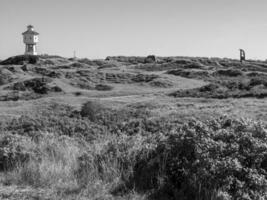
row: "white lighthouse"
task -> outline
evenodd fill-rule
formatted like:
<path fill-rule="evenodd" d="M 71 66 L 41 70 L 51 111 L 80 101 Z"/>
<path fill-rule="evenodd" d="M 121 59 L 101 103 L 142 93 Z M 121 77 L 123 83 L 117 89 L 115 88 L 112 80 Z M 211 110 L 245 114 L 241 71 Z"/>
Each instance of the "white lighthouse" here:
<path fill-rule="evenodd" d="M 32 25 L 28 25 L 27 27 L 27 31 L 26 31 L 22 33 L 23 37 L 23 41 L 25 44 L 25 54 L 28 55 L 37 55 L 37 52 L 36 45 L 38 42 L 38 37 L 39 33 L 35 31 L 34 32 L 34 27 Z"/>

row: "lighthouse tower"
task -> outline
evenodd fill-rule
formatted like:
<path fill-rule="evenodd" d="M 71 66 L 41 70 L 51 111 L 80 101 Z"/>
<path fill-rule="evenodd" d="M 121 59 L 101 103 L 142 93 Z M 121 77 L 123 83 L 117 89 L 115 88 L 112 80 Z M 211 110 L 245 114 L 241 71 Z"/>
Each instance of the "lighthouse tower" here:
<path fill-rule="evenodd" d="M 38 42 L 38 38 L 39 32 L 38 34 L 35 30 L 34 32 L 34 27 L 32 25 L 28 25 L 27 27 L 27 31 L 26 31 L 22 33 L 23 37 L 23 41 L 25 44 L 25 54 L 28 55 L 37 55 L 37 52 L 36 45 Z"/>

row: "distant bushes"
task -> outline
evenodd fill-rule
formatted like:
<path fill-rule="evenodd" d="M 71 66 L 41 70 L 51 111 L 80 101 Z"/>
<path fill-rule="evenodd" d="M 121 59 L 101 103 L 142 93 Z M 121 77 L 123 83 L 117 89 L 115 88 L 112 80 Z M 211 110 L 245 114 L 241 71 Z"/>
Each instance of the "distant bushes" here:
<path fill-rule="evenodd" d="M 63 57 L 56 55 L 40 54 L 42 55 L 39 55 L 37 56 L 43 59 L 62 59 Z"/>
<path fill-rule="evenodd" d="M 0 85 L 3 85 L 8 83 L 12 81 L 13 80 L 12 76 L 12 72 L 8 71 L 10 70 L 4 69 L 0 69 Z"/>
<path fill-rule="evenodd" d="M 157 59 L 155 55 L 150 55 L 146 57 L 144 61 L 146 63 L 154 63 L 158 60 Z"/>
<path fill-rule="evenodd" d="M 36 64 L 39 60 L 39 56 L 33 55 L 21 55 L 17 56 L 11 57 L 1 62 L 0 61 L 0 65 L 21 65 L 27 63 L 32 64 Z"/>
<path fill-rule="evenodd" d="M 155 74 L 140 74 L 142 73 L 138 74 L 131 79 L 135 82 L 148 82 L 152 81 L 157 78 L 159 78 L 159 76 Z"/>
<path fill-rule="evenodd" d="M 113 87 L 109 85 L 103 84 L 97 84 L 95 87 L 96 90 L 101 91 L 109 91 L 113 89 Z"/>
<path fill-rule="evenodd" d="M 48 78 L 35 78 L 27 80 L 26 80 L 22 82 L 17 82 L 12 85 L 13 86 L 7 87 L 17 91 L 24 91 L 29 90 L 35 92 L 33 93 L 42 94 L 46 94 L 49 92 L 61 92 L 62 90 L 60 87 L 56 86 L 52 87 L 48 85 L 52 80 Z"/>
<path fill-rule="evenodd" d="M 99 68 L 97 69 L 111 68 L 118 67 L 122 65 L 122 64 L 114 60 L 90 60 L 86 58 L 82 59 L 80 59 L 79 58 L 78 63 L 82 64 L 86 64 L 90 66 L 95 66 Z"/>
<path fill-rule="evenodd" d="M 197 88 L 185 90 L 179 90 L 168 95 L 175 97 L 184 97 L 205 98 L 216 98 L 220 99 L 231 98 L 240 98 L 249 97 L 262 98 L 267 97 L 267 89 L 266 85 L 267 85 L 264 80 L 255 78 L 255 79 L 246 80 L 242 81 L 232 81 L 228 80 L 224 81 L 216 81 L 218 82 L 208 84 L 208 85 Z"/>
<path fill-rule="evenodd" d="M 109 61 L 116 61 L 124 63 L 130 65 L 128 64 L 133 64 L 144 63 L 145 61 L 145 57 L 137 57 L 131 56 L 133 57 L 121 56 L 113 56 L 115 57 L 110 56 L 108 57 L 104 60 Z"/>
<path fill-rule="evenodd" d="M 259 77 L 261 76 L 253 78 L 252 78 L 249 83 L 250 88 L 251 87 L 259 85 L 263 85 L 263 86 L 267 87 L 267 78 L 266 80 L 267 77 Z"/>
<path fill-rule="evenodd" d="M 237 69 L 228 69 L 224 70 L 218 70 L 212 74 L 214 75 L 217 76 L 215 75 L 222 76 L 227 76 L 231 77 L 242 76 L 243 74 L 243 72 L 241 70 Z"/>
<path fill-rule="evenodd" d="M 200 70 L 198 71 L 189 70 L 177 69 L 172 69 L 174 70 L 170 70 L 165 73 L 170 74 L 183 77 L 188 78 L 206 78 L 210 76 L 209 72 L 207 71 Z"/>

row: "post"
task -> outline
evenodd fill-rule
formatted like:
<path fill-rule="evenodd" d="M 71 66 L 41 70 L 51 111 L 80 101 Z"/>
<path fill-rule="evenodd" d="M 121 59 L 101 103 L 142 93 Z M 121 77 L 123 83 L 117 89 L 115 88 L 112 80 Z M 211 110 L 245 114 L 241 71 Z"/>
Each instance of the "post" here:
<path fill-rule="evenodd" d="M 239 49 L 240 53 L 240 61 L 241 63 L 246 60 L 245 55 L 245 51 L 243 49 Z"/>

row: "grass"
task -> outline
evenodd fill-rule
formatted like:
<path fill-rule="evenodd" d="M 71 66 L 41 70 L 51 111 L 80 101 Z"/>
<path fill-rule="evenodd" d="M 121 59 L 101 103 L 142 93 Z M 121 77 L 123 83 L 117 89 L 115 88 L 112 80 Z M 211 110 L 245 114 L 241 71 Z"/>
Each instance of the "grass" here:
<path fill-rule="evenodd" d="M 27 162 L 18 163 L 15 169 L 7 173 L 6 176 L 5 184 L 15 183 L 19 185 L 24 184 L 29 185 L 35 188 L 38 187 L 49 187 L 47 188 L 75 185 L 74 171 L 77 167 L 76 159 L 79 154 L 79 149 L 78 145 L 75 141 L 70 138 L 64 137 L 57 137 L 52 134 L 43 133 L 38 137 L 40 137 L 37 142 L 32 142 L 27 145 L 32 146 L 32 149 L 28 150 L 29 158 Z"/>
<path fill-rule="evenodd" d="M 0 101 L 0 198 L 19 199 L 105 199 L 181 199 L 204 200 L 256 199 L 265 198 L 266 168 L 266 100 L 257 98 L 235 98 L 245 91 L 253 94 L 266 87 L 266 64 L 262 62 L 241 63 L 236 60 L 180 57 L 156 58 L 156 62 L 146 63 L 145 57 L 110 57 L 105 60 L 69 59 L 56 56 L 42 56 L 36 65 L 24 65 L 26 70 L 20 70 L 21 66 L 0 66 L 2 75 L 9 74 L 13 79 L 5 79 L 0 89 L 2 96 L 12 92 L 18 95 L 17 101 Z M 48 87 L 60 87 L 64 92 L 48 92 L 39 96 L 39 99 L 32 99 L 37 94 L 34 89 L 37 84 L 31 84 L 30 80 L 43 78 L 49 78 Z M 22 100 L 25 91 L 19 87 L 13 88 L 16 83 L 29 83 L 25 89 L 29 94 L 27 99 Z M 182 97 L 176 98 L 166 95 L 178 91 L 187 92 Z M 220 89 L 227 98 L 220 99 L 211 97 L 217 94 Z M 251 120 L 243 119 L 248 116 Z"/>
<path fill-rule="evenodd" d="M 94 119 L 96 123 L 106 126 L 97 137 L 88 141 L 79 135 L 59 134 L 55 132 L 48 133 L 36 130 L 30 135 L 31 130 L 25 130 L 14 135 L 5 133 L 0 141 L 7 141 L 1 149 L 12 154 L 0 154 L 13 159 L 6 170 L 2 184 L 9 185 L 26 185 L 31 187 L 51 190 L 56 200 L 60 191 L 60 198 L 71 198 L 80 199 L 88 197 L 92 199 L 102 198 L 106 199 L 125 199 L 150 198 L 157 199 L 166 198 L 170 199 L 185 198 L 191 198 L 190 195 L 197 195 L 197 193 L 188 189 L 194 190 L 195 185 L 190 185 L 191 176 L 185 177 L 189 188 L 181 190 L 179 183 L 173 182 L 172 176 L 180 176 L 178 172 L 170 172 L 169 169 L 176 170 L 184 166 L 177 163 L 175 156 L 190 156 L 186 159 L 194 159 L 189 151 L 196 149 L 191 145 L 202 144 L 203 151 L 206 147 L 206 140 L 200 139 L 206 136 L 210 144 L 223 145 L 217 142 L 217 137 L 228 145 L 228 137 L 232 137 L 231 133 L 236 135 L 236 142 L 245 145 L 243 141 L 247 136 L 256 138 L 250 140 L 254 146 L 246 146 L 246 148 L 253 148 L 253 152 L 264 151 L 265 131 L 264 127 L 258 122 L 239 120 L 234 120 L 230 118 L 221 118 L 208 121 L 204 123 L 192 121 L 187 124 L 178 124 L 169 118 L 155 120 L 149 117 L 149 112 L 141 113 L 134 109 L 143 109 L 140 105 L 136 105 L 129 110 L 121 112 L 118 117 L 104 115 L 108 123 L 103 123 L 102 117 Z M 199 193 L 200 197 L 191 197 L 194 199 L 209 198 L 217 196 L 226 196 L 230 197 L 240 193 L 226 190 L 223 186 L 218 189 L 207 188 L 211 193 L 206 192 L 203 184 L 203 191 Z M 62 120 L 63 114 L 71 113 L 70 108 L 54 107 L 54 110 L 61 110 L 57 117 L 58 121 Z M 183 134 L 189 138 L 188 143 L 180 143 L 190 147 L 180 147 L 181 153 L 175 153 L 177 150 L 176 145 L 185 140 Z M 260 153 L 258 161 L 264 169 L 264 153 Z M 258 195 L 257 191 L 261 191 L 261 183 L 257 183 L 257 190 L 251 189 L 254 195 Z M 9 128 L 3 127 L 5 131 L 17 130 L 13 123 Z M 210 157 L 210 159 L 218 158 L 226 155 L 218 149 L 219 156 Z M 195 162 L 190 162 L 185 169 L 190 169 Z M 211 175 L 216 177 L 209 169 L 205 168 Z M 213 146 L 208 149 L 213 153 Z M 174 190 L 169 184 L 178 188 Z M 22 125 L 26 123 L 28 119 L 25 119 Z M 170 163 L 174 162 L 175 169 Z M 245 158 L 251 154 L 244 154 Z M 191 140 L 200 140 L 195 143 Z M 28 158 L 21 160 L 22 156 Z M 235 153 L 230 154 L 235 158 Z M 96 104 L 90 104 L 93 108 Z M 216 163 L 212 159 L 210 163 Z M 243 176 L 249 176 L 246 172 Z M 206 131 L 213 135 L 209 136 Z M 61 129 L 63 134 L 65 129 Z M 199 181 L 203 180 L 199 176 Z M 244 163 L 247 167 L 251 166 Z M 211 177 L 210 181 L 215 180 Z"/>

